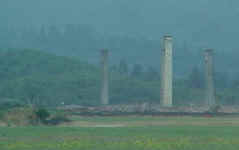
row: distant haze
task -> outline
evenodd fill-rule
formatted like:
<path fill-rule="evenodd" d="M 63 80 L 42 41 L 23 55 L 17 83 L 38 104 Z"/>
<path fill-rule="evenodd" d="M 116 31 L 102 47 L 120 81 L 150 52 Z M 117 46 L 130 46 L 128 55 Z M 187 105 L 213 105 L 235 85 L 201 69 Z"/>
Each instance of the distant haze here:
<path fill-rule="evenodd" d="M 140 35 L 144 35 L 151 38 L 156 39 L 160 38 L 164 34 L 172 34 L 179 41 L 183 41 L 185 40 L 198 47 L 211 47 L 220 50 L 237 50 L 238 46 L 238 37 L 239 33 L 238 29 L 239 23 L 239 0 L 179 0 L 107 0 L 0 0 L 0 18 L 1 26 L 39 26 L 43 24 L 49 25 L 50 24 L 85 24 L 93 26 L 98 31 L 104 33 L 122 33 Z"/>

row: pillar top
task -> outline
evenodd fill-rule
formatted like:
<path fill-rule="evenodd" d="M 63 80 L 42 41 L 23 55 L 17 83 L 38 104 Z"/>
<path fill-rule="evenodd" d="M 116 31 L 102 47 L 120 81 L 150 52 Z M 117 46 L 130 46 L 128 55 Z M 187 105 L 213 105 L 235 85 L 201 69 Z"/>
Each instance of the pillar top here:
<path fill-rule="evenodd" d="M 173 37 L 169 35 L 165 35 L 164 38 L 164 39 L 169 40 L 173 39 L 171 38 Z"/>
<path fill-rule="evenodd" d="M 205 49 L 204 53 L 207 54 L 212 55 L 214 51 L 213 49 Z"/>
<path fill-rule="evenodd" d="M 108 53 L 108 49 L 101 49 L 101 52 L 104 53 Z"/>
<path fill-rule="evenodd" d="M 213 52 L 215 50 L 211 49 L 205 49 L 205 52 Z"/>

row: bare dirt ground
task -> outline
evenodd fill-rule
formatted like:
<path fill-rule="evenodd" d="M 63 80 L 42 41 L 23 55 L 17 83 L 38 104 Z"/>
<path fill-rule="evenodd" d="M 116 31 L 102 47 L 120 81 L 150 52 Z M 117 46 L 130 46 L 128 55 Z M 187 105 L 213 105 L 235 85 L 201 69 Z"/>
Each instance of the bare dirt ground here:
<path fill-rule="evenodd" d="M 6 124 L 2 122 L 0 122 L 0 127 L 2 127 L 6 126 Z"/>
<path fill-rule="evenodd" d="M 127 125 L 123 123 L 124 124 L 113 123 L 115 122 L 109 123 L 105 123 L 101 122 L 103 123 L 98 123 L 83 121 L 72 121 L 74 122 L 66 123 L 65 123 L 59 126 L 68 127 L 105 127 L 109 128 L 122 127 L 126 127 Z"/>
<path fill-rule="evenodd" d="M 120 117 L 122 118 L 112 117 L 109 118 L 105 117 L 96 117 L 95 120 L 91 118 L 87 122 L 87 117 L 85 117 L 81 121 L 81 118 L 80 118 L 69 123 L 63 124 L 59 126 L 63 126 L 82 127 L 129 127 L 136 126 L 134 127 L 141 126 L 239 126 L 239 117 L 215 117 L 210 118 L 202 117 L 154 117 L 132 117 L 128 116 L 130 117 Z M 105 121 L 105 118 L 109 119 L 107 120 L 109 121 Z"/>

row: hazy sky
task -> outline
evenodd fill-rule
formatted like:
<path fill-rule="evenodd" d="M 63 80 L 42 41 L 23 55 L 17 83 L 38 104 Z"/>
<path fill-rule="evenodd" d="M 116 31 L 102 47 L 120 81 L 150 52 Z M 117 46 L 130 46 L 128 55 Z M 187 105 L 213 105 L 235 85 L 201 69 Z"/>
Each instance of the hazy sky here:
<path fill-rule="evenodd" d="M 174 35 L 177 39 L 189 41 L 195 45 L 200 45 L 203 47 L 211 47 L 219 49 L 237 49 L 237 41 L 239 33 L 238 29 L 239 23 L 239 0 L 164 0 L 0 0 L 0 20 L 2 25 L 21 26 L 29 25 L 54 24 L 74 24 L 76 23 L 93 25 L 98 31 L 107 32 L 118 32 L 134 34 L 143 34 L 155 38 L 159 37 L 166 33 Z"/>

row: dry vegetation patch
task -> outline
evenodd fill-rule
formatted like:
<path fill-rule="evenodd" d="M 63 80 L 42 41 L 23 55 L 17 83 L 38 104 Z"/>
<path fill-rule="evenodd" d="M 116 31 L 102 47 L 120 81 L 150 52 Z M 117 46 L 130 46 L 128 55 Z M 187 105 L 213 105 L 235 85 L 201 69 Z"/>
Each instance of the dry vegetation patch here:
<path fill-rule="evenodd" d="M 36 115 L 34 111 L 34 109 L 28 108 L 15 108 L 10 110 L 9 110 L 4 114 L 3 119 L 4 124 L 7 124 L 9 126 L 24 126 L 33 125 L 38 123 L 38 120 Z"/>

